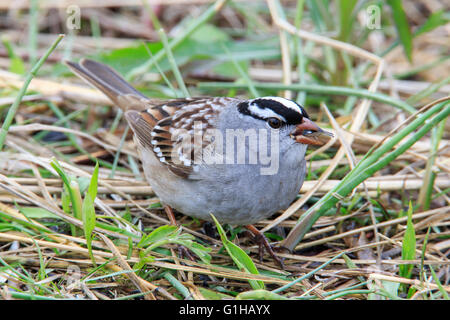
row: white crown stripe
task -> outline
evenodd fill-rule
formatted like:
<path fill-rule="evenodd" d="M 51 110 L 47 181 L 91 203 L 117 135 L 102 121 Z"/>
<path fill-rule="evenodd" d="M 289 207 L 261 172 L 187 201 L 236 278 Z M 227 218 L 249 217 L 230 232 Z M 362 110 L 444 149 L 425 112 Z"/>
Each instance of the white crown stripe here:
<path fill-rule="evenodd" d="M 281 118 L 281 120 L 286 121 L 286 119 L 282 116 L 272 110 L 267 108 L 263 109 L 262 109 L 256 104 L 250 103 L 248 109 L 250 112 L 258 117 L 265 119 L 272 117 Z"/>
<path fill-rule="evenodd" d="M 297 112 L 299 112 L 303 115 L 302 109 L 298 106 L 298 104 L 288 99 L 283 98 L 279 97 L 272 96 L 269 96 L 260 98 L 261 99 L 273 100 L 278 102 L 285 106 L 286 107 Z"/>

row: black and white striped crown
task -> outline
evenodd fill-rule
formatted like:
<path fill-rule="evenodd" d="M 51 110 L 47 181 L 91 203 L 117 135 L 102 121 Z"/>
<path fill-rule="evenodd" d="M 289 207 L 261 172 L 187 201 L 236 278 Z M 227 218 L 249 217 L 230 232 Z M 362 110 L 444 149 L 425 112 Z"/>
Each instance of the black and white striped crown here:
<path fill-rule="evenodd" d="M 304 109 L 304 108 L 295 102 L 281 97 L 270 97 L 263 97 L 250 100 L 243 102 L 238 105 L 238 109 L 242 114 L 254 117 L 254 118 L 264 120 L 274 117 L 278 118 L 287 124 L 301 124 L 303 117 L 310 118 Z"/>

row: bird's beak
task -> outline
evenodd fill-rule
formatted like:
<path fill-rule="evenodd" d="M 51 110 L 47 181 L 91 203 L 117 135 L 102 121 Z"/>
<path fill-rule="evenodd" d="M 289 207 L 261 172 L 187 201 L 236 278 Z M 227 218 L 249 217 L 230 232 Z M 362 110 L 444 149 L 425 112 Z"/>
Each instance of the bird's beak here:
<path fill-rule="evenodd" d="M 307 118 L 303 118 L 302 124 L 297 125 L 295 129 L 291 132 L 291 136 L 296 142 L 309 145 L 322 145 L 326 143 L 318 138 L 325 137 L 333 137 L 333 134 L 322 129 L 313 122 Z"/>

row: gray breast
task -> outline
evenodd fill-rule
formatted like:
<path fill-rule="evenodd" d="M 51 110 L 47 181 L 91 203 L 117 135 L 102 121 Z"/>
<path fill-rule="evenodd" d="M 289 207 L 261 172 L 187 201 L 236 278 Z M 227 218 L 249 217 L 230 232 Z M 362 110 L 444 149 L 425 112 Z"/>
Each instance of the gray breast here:
<path fill-rule="evenodd" d="M 173 199 L 169 200 L 175 208 L 185 214 L 209 221 L 212 212 L 220 222 L 240 225 L 253 223 L 268 217 L 280 210 L 286 209 L 295 198 L 299 191 L 303 182 L 305 174 L 305 166 L 304 153 L 307 146 L 295 145 L 293 149 L 280 164 L 277 172 L 272 175 L 261 175 L 261 166 L 248 164 L 234 164 L 203 168 L 202 175 L 207 178 L 200 180 L 192 180 L 185 184 L 184 193 L 178 201 Z"/>

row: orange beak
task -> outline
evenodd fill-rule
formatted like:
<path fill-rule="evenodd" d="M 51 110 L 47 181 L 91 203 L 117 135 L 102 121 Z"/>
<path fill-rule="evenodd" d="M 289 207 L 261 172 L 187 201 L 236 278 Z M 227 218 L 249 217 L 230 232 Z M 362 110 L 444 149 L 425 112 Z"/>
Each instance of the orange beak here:
<path fill-rule="evenodd" d="M 322 145 L 326 143 L 323 141 L 317 138 L 325 136 L 333 137 L 333 134 L 322 129 L 313 122 L 307 118 L 303 118 L 302 124 L 297 125 L 295 129 L 291 132 L 291 136 L 296 142 L 309 145 Z"/>

